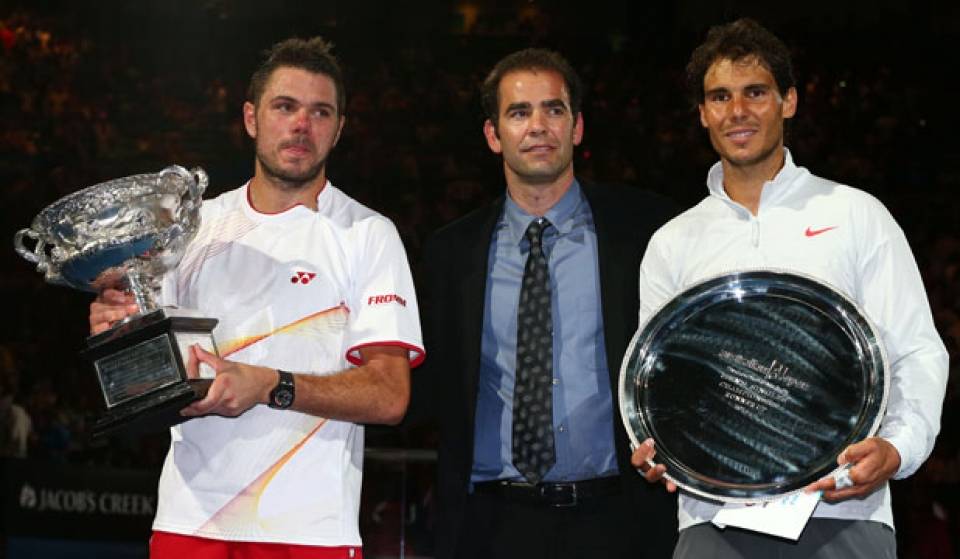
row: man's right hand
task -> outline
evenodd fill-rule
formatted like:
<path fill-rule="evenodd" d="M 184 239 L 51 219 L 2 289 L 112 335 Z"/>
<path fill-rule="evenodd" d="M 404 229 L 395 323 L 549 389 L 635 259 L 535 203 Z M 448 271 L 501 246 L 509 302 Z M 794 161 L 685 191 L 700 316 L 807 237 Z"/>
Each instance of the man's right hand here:
<path fill-rule="evenodd" d="M 139 306 L 135 303 L 133 294 L 126 292 L 109 288 L 102 291 L 91 304 L 89 319 L 91 335 L 95 335 L 107 330 L 116 322 L 128 316 L 139 312 Z"/>
<path fill-rule="evenodd" d="M 676 484 L 668 479 L 664 478 L 666 467 L 661 464 L 655 464 L 652 461 L 656 454 L 654 446 L 654 442 L 652 438 L 648 438 L 638 447 L 634 451 L 631 457 L 631 462 L 634 467 L 638 469 L 647 481 L 651 483 L 662 482 L 665 484 L 667 491 L 672 493 L 677 490 Z"/>

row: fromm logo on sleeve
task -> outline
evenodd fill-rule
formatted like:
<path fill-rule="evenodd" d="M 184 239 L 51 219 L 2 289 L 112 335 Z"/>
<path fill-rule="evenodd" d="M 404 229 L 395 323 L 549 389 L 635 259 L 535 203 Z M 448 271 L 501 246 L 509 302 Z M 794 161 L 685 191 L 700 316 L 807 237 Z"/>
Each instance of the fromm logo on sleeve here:
<path fill-rule="evenodd" d="M 395 302 L 405 307 L 407 304 L 405 299 L 398 295 L 394 294 L 388 294 L 384 295 L 380 295 L 370 296 L 368 299 L 368 305 L 371 306 Z"/>

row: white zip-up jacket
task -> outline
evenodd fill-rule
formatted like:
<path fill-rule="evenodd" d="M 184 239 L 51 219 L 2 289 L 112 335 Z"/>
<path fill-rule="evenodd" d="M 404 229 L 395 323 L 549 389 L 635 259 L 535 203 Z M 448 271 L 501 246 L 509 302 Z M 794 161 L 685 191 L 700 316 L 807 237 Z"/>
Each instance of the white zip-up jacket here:
<path fill-rule="evenodd" d="M 886 348 L 891 375 L 888 405 L 878 435 L 893 444 L 901 456 L 901 466 L 893 478 L 900 479 L 913 474 L 931 453 L 938 430 L 948 374 L 948 355 L 935 327 L 918 268 L 904 234 L 885 207 L 876 198 L 860 190 L 820 178 L 795 165 L 787 149 L 784 165 L 775 178 L 764 185 L 756 217 L 729 197 L 723 187 L 723 171 L 719 162 L 710 169 L 707 181 L 710 193 L 704 200 L 663 226 L 651 239 L 640 269 L 640 322 L 641 326 L 666 302 L 691 285 L 718 274 L 767 268 L 802 273 L 824 281 L 854 300 L 874 324 Z M 872 520 L 893 526 L 889 486 L 885 485 L 863 500 L 854 499 L 832 504 L 820 501 L 814 512 L 815 517 Z M 680 494 L 679 529 L 711 520 L 721 506 L 688 494 Z"/>

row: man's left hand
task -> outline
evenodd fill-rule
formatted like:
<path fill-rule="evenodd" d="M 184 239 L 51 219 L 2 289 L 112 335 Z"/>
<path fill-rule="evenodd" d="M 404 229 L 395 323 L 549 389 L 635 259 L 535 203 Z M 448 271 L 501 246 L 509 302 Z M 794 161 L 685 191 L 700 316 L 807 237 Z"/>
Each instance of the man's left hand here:
<path fill-rule="evenodd" d="M 839 465 L 852 464 L 849 475 L 853 485 L 845 488 L 836 489 L 836 480 L 830 475 L 806 487 L 807 492 L 822 490 L 824 501 L 838 501 L 854 498 L 863 498 L 867 496 L 893 476 L 900 467 L 901 459 L 899 453 L 891 443 L 879 437 L 872 437 L 848 447 L 841 453 L 837 460 Z"/>
<path fill-rule="evenodd" d="M 269 392 L 277 384 L 278 374 L 275 369 L 249 365 L 222 359 L 194 344 L 191 349 L 191 356 L 187 366 L 189 378 L 199 378 L 198 369 L 200 363 L 208 365 L 216 372 L 216 376 L 210 386 L 206 396 L 181 410 L 180 414 L 189 417 L 212 414 L 233 417 L 238 416 L 257 404 L 268 402 Z"/>

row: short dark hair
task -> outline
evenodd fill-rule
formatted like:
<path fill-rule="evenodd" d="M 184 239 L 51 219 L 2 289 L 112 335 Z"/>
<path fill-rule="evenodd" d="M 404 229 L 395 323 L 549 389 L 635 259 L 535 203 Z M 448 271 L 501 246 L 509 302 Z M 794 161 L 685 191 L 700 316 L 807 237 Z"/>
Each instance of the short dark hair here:
<path fill-rule="evenodd" d="M 498 121 L 499 105 L 499 85 L 505 75 L 514 71 L 529 70 L 554 71 L 562 77 L 569 93 L 572 113 L 575 119 L 580 112 L 583 92 L 582 81 L 567 60 L 557 52 L 540 48 L 528 48 L 507 55 L 496 64 L 481 85 L 481 104 L 486 117 L 496 126 Z"/>
<path fill-rule="evenodd" d="M 336 58 L 332 53 L 333 44 L 319 37 L 314 37 L 310 39 L 290 38 L 275 44 L 264 52 L 264 60 L 252 75 L 247 90 L 247 100 L 255 105 L 259 103 L 269 79 L 275 70 L 282 67 L 290 67 L 302 69 L 313 73 L 326 75 L 334 82 L 338 114 L 342 116 L 345 110 L 346 98 L 342 72 Z"/>
<path fill-rule="evenodd" d="M 789 51 L 785 44 L 771 32 L 752 19 L 743 18 L 727 24 L 713 27 L 709 30 L 705 41 L 693 51 L 686 68 L 686 79 L 688 91 L 691 100 L 695 105 L 702 104 L 704 100 L 704 77 L 711 65 L 719 60 L 728 59 L 732 61 L 739 61 L 755 56 L 759 62 L 772 73 L 780 93 L 785 94 L 788 89 L 796 85 Z"/>

